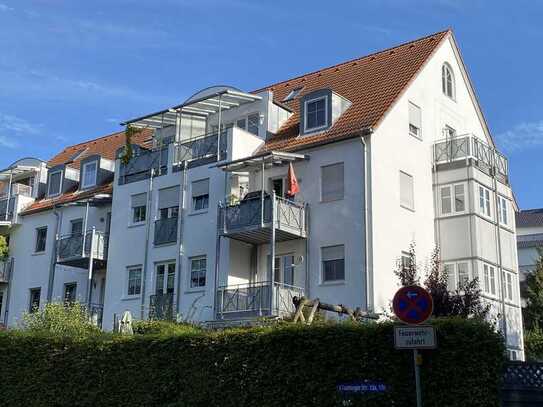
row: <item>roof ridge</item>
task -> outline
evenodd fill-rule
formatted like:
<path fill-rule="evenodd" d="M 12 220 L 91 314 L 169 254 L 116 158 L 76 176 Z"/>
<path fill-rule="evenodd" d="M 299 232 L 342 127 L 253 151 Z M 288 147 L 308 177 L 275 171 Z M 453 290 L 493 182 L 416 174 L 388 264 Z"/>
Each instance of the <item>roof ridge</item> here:
<path fill-rule="evenodd" d="M 452 28 L 447 28 L 447 29 L 412 40 L 387 48 L 354 58 L 329 66 L 325 67 L 303 74 L 265 86 L 261 88 L 251 91 L 251 93 L 256 93 L 271 88 L 278 86 L 287 82 L 294 81 L 301 78 L 331 69 L 362 60 L 363 59 L 367 58 L 391 51 L 414 43 L 423 41 L 430 38 L 443 34 L 452 33 Z"/>

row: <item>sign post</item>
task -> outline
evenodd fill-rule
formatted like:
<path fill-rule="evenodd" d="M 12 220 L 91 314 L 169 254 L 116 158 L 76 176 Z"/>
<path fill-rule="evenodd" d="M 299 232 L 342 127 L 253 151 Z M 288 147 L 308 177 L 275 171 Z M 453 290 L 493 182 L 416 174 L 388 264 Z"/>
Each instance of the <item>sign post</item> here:
<path fill-rule="evenodd" d="M 393 300 L 393 308 L 395 315 L 406 325 L 394 327 L 395 348 L 400 349 L 412 349 L 414 365 L 417 407 L 422 407 L 422 402 L 420 372 L 420 367 L 422 360 L 418 350 L 422 348 L 436 348 L 435 331 L 432 326 L 419 326 L 423 323 L 431 316 L 433 309 L 433 301 L 431 295 L 424 289 L 418 286 L 409 286 L 399 289 L 396 293 Z"/>

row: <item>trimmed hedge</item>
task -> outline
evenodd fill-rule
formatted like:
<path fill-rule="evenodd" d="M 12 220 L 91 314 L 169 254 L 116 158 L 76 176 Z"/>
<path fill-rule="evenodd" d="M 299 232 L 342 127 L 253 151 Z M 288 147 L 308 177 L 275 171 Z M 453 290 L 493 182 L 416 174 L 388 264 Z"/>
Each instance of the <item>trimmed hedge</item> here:
<path fill-rule="evenodd" d="M 412 352 L 394 350 L 392 323 L 362 325 L 343 324 L 306 327 L 293 325 L 217 332 L 186 330 L 178 334 L 137 335 L 126 337 L 107 335 L 80 341 L 15 332 L 0 333 L 0 405 L 21 406 L 280 406 L 338 406 L 343 404 L 335 386 L 339 383 L 365 379 L 384 382 L 391 388 L 387 393 L 370 395 L 353 400 L 352 406 L 415 406 Z M 423 351 L 422 381 L 424 407 L 497 406 L 504 355 L 503 339 L 486 323 L 456 319 L 434 320 L 438 335 L 438 350 Z"/>

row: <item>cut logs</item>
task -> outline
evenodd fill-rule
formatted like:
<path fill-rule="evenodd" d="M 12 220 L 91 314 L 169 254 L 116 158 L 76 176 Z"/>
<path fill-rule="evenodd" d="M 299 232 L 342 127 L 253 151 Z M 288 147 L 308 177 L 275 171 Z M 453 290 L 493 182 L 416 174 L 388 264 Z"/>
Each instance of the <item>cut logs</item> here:
<path fill-rule="evenodd" d="M 296 308 L 293 321 L 295 324 L 299 321 L 308 325 L 311 324 L 318 309 L 348 315 L 352 321 L 363 319 L 378 319 L 380 315 L 373 313 L 369 313 L 358 307 L 354 310 L 341 304 L 329 304 L 321 302 L 318 298 L 313 300 L 308 299 L 304 297 L 299 298 L 294 296 L 293 303 Z M 311 309 L 307 321 L 303 312 L 304 307 L 310 307 Z"/>

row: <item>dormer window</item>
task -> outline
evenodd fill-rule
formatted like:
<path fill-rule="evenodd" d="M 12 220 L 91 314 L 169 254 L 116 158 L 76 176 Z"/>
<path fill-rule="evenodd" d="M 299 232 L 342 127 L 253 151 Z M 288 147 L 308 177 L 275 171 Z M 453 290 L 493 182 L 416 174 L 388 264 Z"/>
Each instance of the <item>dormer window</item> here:
<path fill-rule="evenodd" d="M 96 185 L 97 173 L 97 161 L 91 161 L 83 165 L 81 188 L 87 188 L 92 187 Z"/>
<path fill-rule="evenodd" d="M 455 83 L 453 71 L 451 66 L 446 62 L 442 66 L 442 92 L 451 99 L 455 99 Z"/>
<path fill-rule="evenodd" d="M 328 109 L 328 96 L 322 96 L 312 99 L 306 100 L 305 103 L 304 131 L 305 133 L 315 131 L 327 127 L 328 123 L 327 111 Z"/>
<path fill-rule="evenodd" d="M 49 174 L 48 186 L 48 190 L 47 194 L 49 197 L 59 195 L 61 191 L 62 171 L 60 170 L 56 171 Z"/>

